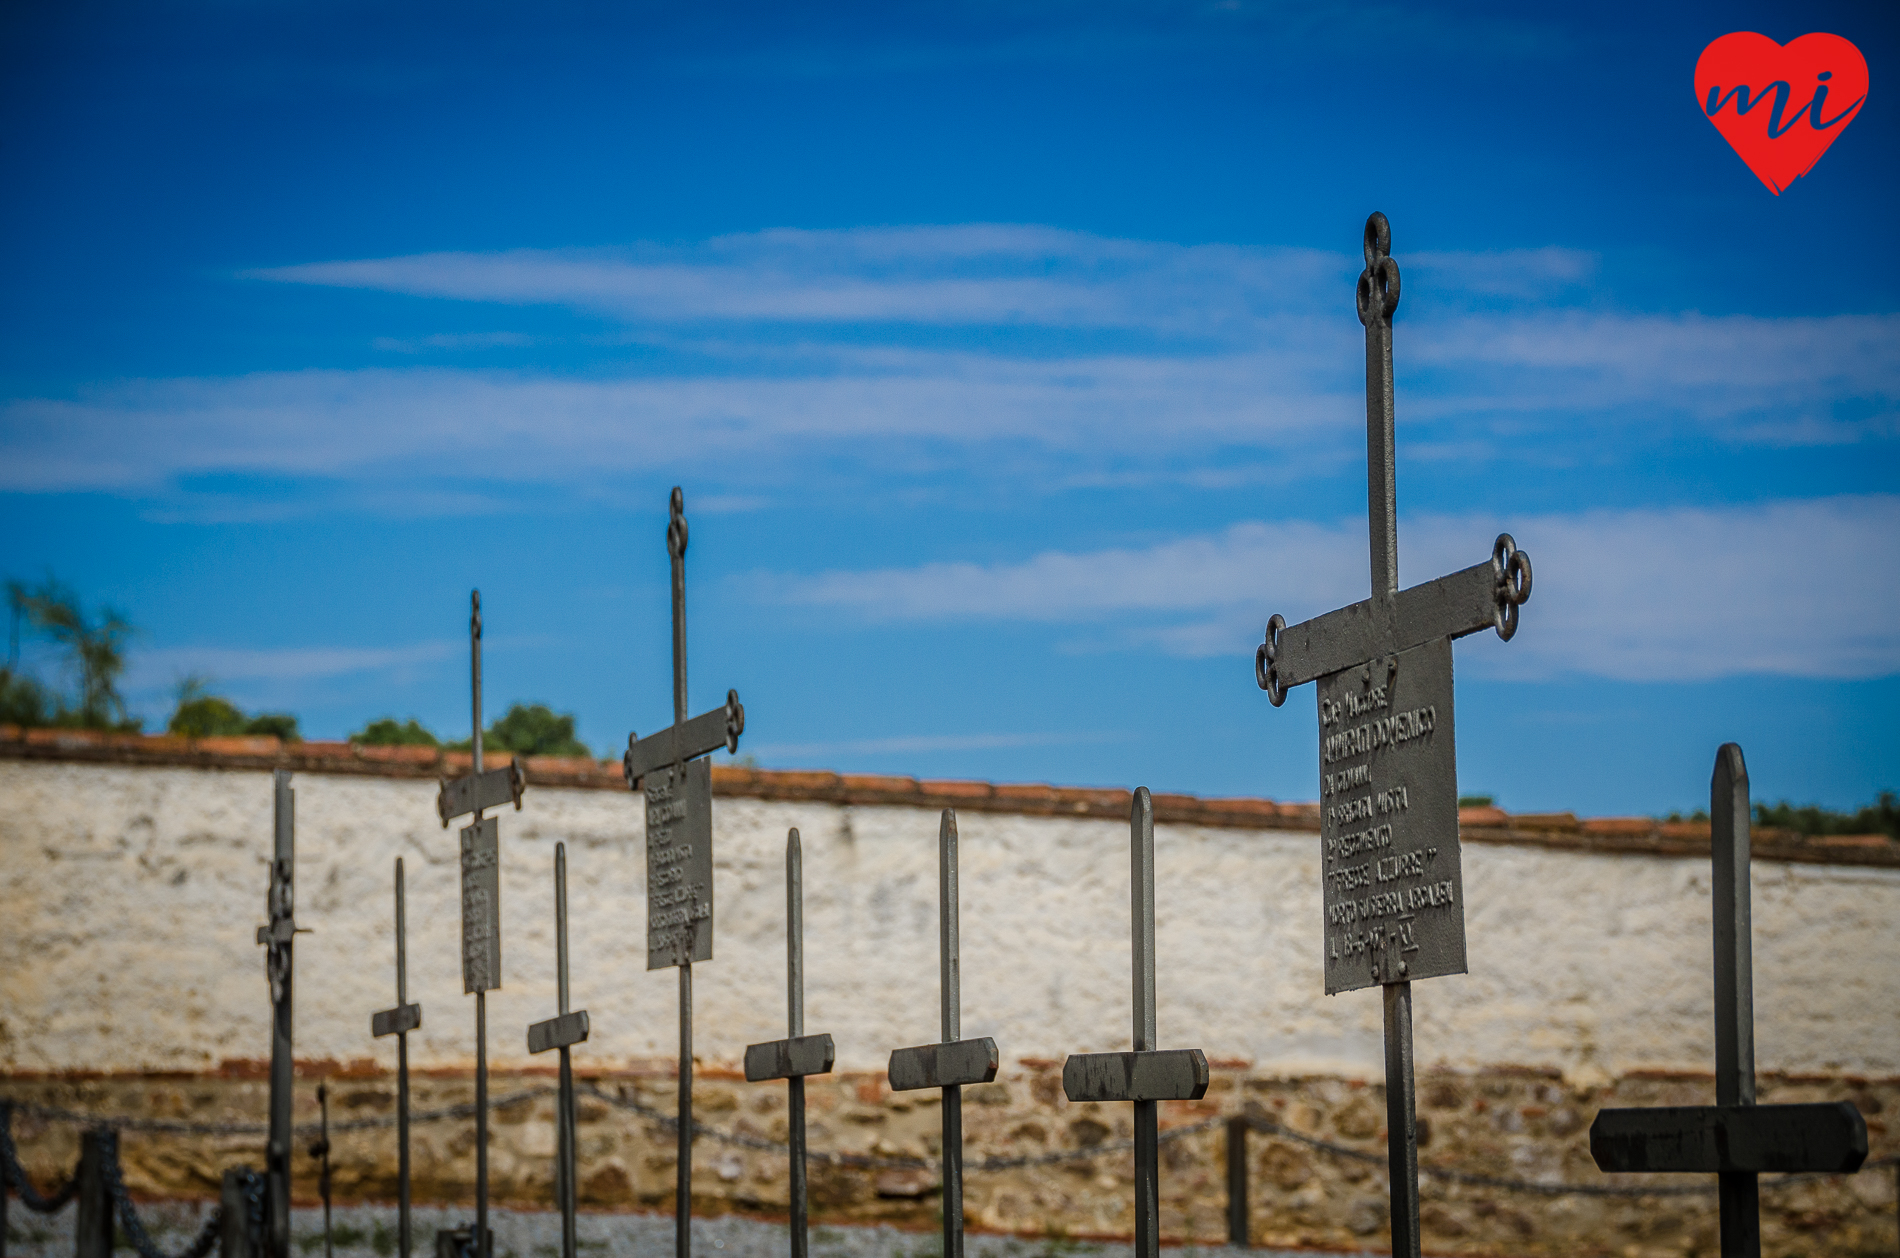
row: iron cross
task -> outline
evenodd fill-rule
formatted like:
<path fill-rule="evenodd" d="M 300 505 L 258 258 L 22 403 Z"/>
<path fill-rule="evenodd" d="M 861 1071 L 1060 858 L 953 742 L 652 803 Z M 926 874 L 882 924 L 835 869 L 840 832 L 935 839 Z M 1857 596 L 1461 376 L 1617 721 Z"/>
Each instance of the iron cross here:
<path fill-rule="evenodd" d="M 808 1247 L 808 1195 L 806 1151 L 805 1076 L 831 1072 L 835 1058 L 835 1047 L 830 1033 L 806 1036 L 804 1029 L 802 918 L 802 852 L 799 831 L 794 827 L 787 832 L 786 859 L 788 976 L 788 1038 L 746 1047 L 745 1074 L 748 1082 L 785 1078 L 788 1083 L 790 1154 L 790 1246 L 792 1258 L 806 1258 Z"/>
<path fill-rule="evenodd" d="M 1453 719 L 1452 640 L 1490 627 L 1508 641 L 1531 590 L 1531 563 L 1507 533 L 1497 537 L 1490 560 L 1401 592 L 1398 586 L 1392 324 L 1400 293 L 1400 270 L 1389 254 L 1390 228 L 1383 213 L 1367 220 L 1355 305 L 1365 329 L 1370 598 L 1290 627 L 1275 614 L 1255 658 L 1256 682 L 1279 707 L 1291 687 L 1317 680 L 1320 739 L 1325 988 L 1328 994 L 1383 985 L 1393 1247 L 1396 1255 L 1419 1254 L 1410 980 L 1466 972 Z"/>
<path fill-rule="evenodd" d="M 562 1258 L 577 1258 L 576 1126 L 575 1095 L 570 1052 L 572 1045 L 586 1041 L 591 1030 L 586 1010 L 570 1012 L 565 843 L 556 846 L 554 872 L 557 956 L 557 1017 L 529 1026 L 527 1033 L 529 1054 L 559 1049 L 559 1094 L 557 1100 L 556 1197 L 562 1216 Z"/>
<path fill-rule="evenodd" d="M 958 833 L 954 809 L 942 810 L 939 841 L 940 907 L 940 991 L 942 1042 L 892 1051 L 886 1073 L 893 1091 L 942 1088 L 943 1258 L 963 1258 L 963 1146 L 961 1120 L 961 1086 L 993 1081 L 1000 1064 L 997 1044 L 990 1038 L 960 1039 L 960 961 L 958 879 Z"/>
<path fill-rule="evenodd" d="M 293 936 L 300 931 L 294 921 L 294 793 L 289 770 L 276 770 L 273 775 L 274 800 L 273 851 L 267 900 L 268 925 L 257 928 L 257 942 L 263 945 L 272 1004 L 272 1044 L 269 1101 L 269 1131 L 266 1156 L 266 1210 L 265 1244 L 268 1258 L 290 1258 L 289 1226 L 294 1069 L 293 1046 Z"/>
<path fill-rule="evenodd" d="M 735 753 L 746 718 L 736 692 L 730 689 L 724 706 L 688 720 L 684 558 L 689 538 L 681 488 L 674 486 L 670 496 L 667 544 L 671 562 L 674 723 L 643 740 L 630 732 L 622 766 L 630 790 L 643 789 L 647 816 L 648 969 L 679 967 L 678 1156 L 676 1186 L 676 1258 L 690 1258 L 692 1111 L 692 964 L 713 957 L 710 763 L 700 758 L 721 747 Z"/>
<path fill-rule="evenodd" d="M 372 1037 L 396 1036 L 398 1053 L 398 1103 L 397 1107 L 399 1194 L 398 1242 L 400 1258 L 409 1258 L 411 1247 L 411 1175 L 409 1119 L 410 1115 L 407 1034 L 421 1025 L 422 1017 L 419 1003 L 408 1003 L 406 993 L 406 932 L 404 866 L 402 858 L 397 857 L 394 866 L 396 1007 L 372 1014 Z"/>
<path fill-rule="evenodd" d="M 472 812 L 473 823 L 460 831 L 462 914 L 462 958 L 465 992 L 475 995 L 476 1075 L 476 1220 L 473 1243 L 475 1258 L 490 1258 L 493 1240 L 487 1226 L 488 1186 L 488 1126 L 485 994 L 501 987 L 501 935 L 498 819 L 484 817 L 484 810 L 511 800 L 519 811 L 526 782 L 519 758 L 512 758 L 509 765 L 485 773 L 483 767 L 481 619 L 480 590 L 472 590 L 470 624 L 472 729 L 472 772 L 462 779 L 442 781 L 437 808 L 445 829 L 452 818 Z"/>
<path fill-rule="evenodd" d="M 1136 789 L 1131 806 L 1131 927 L 1133 986 L 1133 1051 L 1128 1053 L 1070 1054 L 1064 1063 L 1064 1091 L 1070 1102 L 1134 1102 L 1136 1236 L 1134 1258 L 1159 1258 L 1158 1148 L 1158 1103 L 1163 1100 L 1198 1100 L 1204 1096 L 1211 1080 L 1207 1061 L 1201 1049 L 1159 1050 L 1156 1045 L 1155 926 L 1153 815 L 1150 791 L 1144 787 Z"/>
<path fill-rule="evenodd" d="M 1711 785 L 1716 1084 L 1715 1106 L 1604 1109 L 1598 1113 L 1590 1132 L 1591 1155 L 1603 1172 L 1715 1172 L 1719 1178 L 1721 1253 L 1725 1258 L 1760 1258 L 1758 1174 L 1765 1172 L 1855 1172 L 1869 1152 L 1865 1119 L 1851 1102 L 1760 1106 L 1756 1104 L 1752 979 L 1751 842 L 1748 779 L 1741 747 L 1731 743 L 1718 750 Z"/>

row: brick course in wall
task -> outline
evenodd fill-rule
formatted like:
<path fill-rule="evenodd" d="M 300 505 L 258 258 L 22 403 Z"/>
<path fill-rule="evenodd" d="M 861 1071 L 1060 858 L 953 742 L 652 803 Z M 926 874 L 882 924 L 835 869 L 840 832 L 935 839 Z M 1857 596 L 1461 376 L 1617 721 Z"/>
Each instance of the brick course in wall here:
<path fill-rule="evenodd" d="M 469 754 L 426 747 L 369 747 L 323 740 L 286 744 L 274 737 L 189 738 L 0 726 L 0 758 L 244 770 L 288 769 L 298 772 L 423 779 L 466 774 L 472 764 Z M 1127 790 L 921 779 L 899 776 L 713 766 L 712 794 L 729 798 L 938 809 L 1126 820 L 1132 795 Z M 1515 814 L 1489 807 L 1459 810 L 1462 840 L 1606 853 L 1690 856 L 1709 852 L 1710 824 L 1637 817 L 1580 819 L 1571 813 Z M 1213 798 L 1163 793 L 1153 795 L 1156 823 L 1319 832 L 1320 817 L 1317 803 L 1285 803 L 1255 798 Z M 1900 868 L 1900 842 L 1885 835 L 1814 836 L 1759 826 L 1752 831 L 1755 860 Z M 583 789 L 628 790 L 619 763 L 588 758 L 522 757 L 529 783 Z M 510 752 L 489 752 L 484 761 L 494 765 L 513 762 Z"/>

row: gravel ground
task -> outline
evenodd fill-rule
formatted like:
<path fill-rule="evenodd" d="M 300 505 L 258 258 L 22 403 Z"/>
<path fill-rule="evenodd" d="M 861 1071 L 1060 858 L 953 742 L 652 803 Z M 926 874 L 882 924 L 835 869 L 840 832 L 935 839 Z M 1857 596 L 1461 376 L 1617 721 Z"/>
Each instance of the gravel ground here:
<path fill-rule="evenodd" d="M 670 1258 L 673 1245 L 673 1218 L 669 1215 L 582 1213 L 577 1221 L 582 1258 Z M 811 1258 L 941 1258 L 941 1239 L 936 1233 L 908 1232 L 881 1226 L 817 1226 L 811 1231 Z M 727 1216 L 694 1221 L 695 1252 L 702 1258 L 780 1258 L 788 1252 L 788 1229 L 780 1224 Z M 332 1233 L 336 1258 L 391 1258 L 396 1248 L 396 1213 L 392 1207 L 356 1206 L 335 1209 Z M 30 1213 L 16 1200 L 8 1202 L 7 1258 L 72 1258 L 74 1209 L 68 1207 L 50 1218 Z M 1130 1258 L 1131 1245 L 968 1234 L 965 1258 Z M 491 1211 L 497 1258 L 559 1258 L 560 1219 L 553 1213 Z M 162 1203 L 143 1206 L 139 1214 L 159 1247 L 171 1254 L 181 1250 L 206 1218 L 210 1203 Z M 472 1222 L 472 1209 L 417 1206 L 412 1213 L 415 1240 L 412 1252 L 430 1258 L 435 1230 Z M 321 1210 L 293 1210 L 293 1239 L 298 1258 L 324 1258 Z M 1296 1251 L 1171 1245 L 1167 1258 L 1296 1258 Z"/>

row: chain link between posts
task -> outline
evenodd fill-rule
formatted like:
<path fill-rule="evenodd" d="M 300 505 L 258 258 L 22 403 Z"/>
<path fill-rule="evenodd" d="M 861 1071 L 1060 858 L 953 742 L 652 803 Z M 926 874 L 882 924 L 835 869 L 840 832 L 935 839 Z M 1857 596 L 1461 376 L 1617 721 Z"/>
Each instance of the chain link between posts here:
<path fill-rule="evenodd" d="M 1451 1183 L 1547 1196 L 1634 1197 L 1682 1197 L 1714 1194 L 1716 1186 L 1547 1183 L 1488 1175 L 1421 1163 L 1419 1174 Z M 17 1101 L 13 1108 L 43 1120 L 162 1134 L 231 1136 L 267 1134 L 268 1124 L 257 1122 L 202 1122 L 94 1114 Z M 1133 1150 L 1133 1139 L 1118 1139 L 1078 1148 L 965 1162 L 965 1172 L 993 1172 L 1091 1160 Z M 811 1164 L 855 1169 L 941 1171 L 941 1159 L 807 1149 Z M 1249 1129 L 1298 1143 L 1329 1155 L 1377 1165 L 1387 1163 L 1387 1155 L 1310 1136 L 1262 1117 L 1245 1116 Z M 0 1153 L 5 1159 L 4 1173 L 29 1207 L 47 1213 L 63 1207 L 77 1189 L 77 1176 L 50 1199 L 35 1194 L 15 1159 L 10 1130 L 0 1124 Z M 576 1092 L 650 1121 L 663 1131 L 678 1132 L 677 1116 L 644 1103 L 585 1083 Z M 695 1124 L 695 1135 L 729 1146 L 789 1155 L 789 1145 L 762 1136 Z M 410 1113 L 411 1124 L 472 1119 L 477 1109 L 472 1101 Z M 491 1109 L 505 1109 L 558 1094 L 558 1087 L 547 1085 L 515 1091 L 490 1100 Z M 1227 1119 L 1218 1117 L 1161 1130 L 1158 1141 L 1167 1143 L 1224 1126 Z M 330 1125 L 333 1133 L 394 1128 L 396 1115 L 347 1119 Z M 1802 1173 L 1760 1178 L 1764 1189 L 1835 1177 L 1825 1173 Z M 128 1214 L 132 1207 L 119 1184 L 116 1145 L 109 1167 L 117 1201 Z M 1900 1157 L 1889 1156 L 1864 1162 L 1862 1172 L 1893 1166 Z M 207 1244 L 175 1258 L 203 1258 L 209 1243 L 201 1236 L 194 1244 Z M 292 1129 L 299 1135 L 317 1134 L 321 1123 L 306 1123 Z M 169 1256 L 140 1247 L 141 1258 L 165 1258 Z M 206 1235 L 216 1233 L 207 1222 Z"/>

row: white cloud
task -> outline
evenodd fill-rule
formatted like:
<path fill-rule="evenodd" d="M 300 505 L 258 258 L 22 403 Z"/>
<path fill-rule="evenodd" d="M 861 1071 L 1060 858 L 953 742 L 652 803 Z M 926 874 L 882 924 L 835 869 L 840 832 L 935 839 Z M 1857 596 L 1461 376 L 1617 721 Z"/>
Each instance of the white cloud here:
<path fill-rule="evenodd" d="M 1707 509 L 1687 508 L 1549 515 L 1406 518 L 1401 527 L 1402 578 L 1410 585 L 1485 559 L 1496 534 L 1507 527 L 1533 558 L 1537 581 L 1518 636 L 1505 648 L 1490 644 L 1460 653 L 1486 675 L 1548 676 L 1578 673 L 1648 681 L 1695 680 L 1746 673 L 1835 678 L 1880 676 L 1900 671 L 1900 562 L 1900 496 L 1870 495 Z M 1174 655 L 1250 654 L 1267 616 L 1277 611 L 1295 621 L 1365 596 L 1369 582 L 1363 523 L 1294 523 L 1239 523 L 1224 531 L 1144 547 L 1079 553 L 1046 552 L 1014 565 L 934 564 L 913 568 L 754 577 L 759 598 L 846 611 L 854 618 L 894 620 L 1019 620 L 1113 625 L 1125 644 L 1150 643 Z"/>
<path fill-rule="evenodd" d="M 1214 484 L 1264 460 L 1284 477 L 1329 470 L 1359 443 L 1361 334 L 1348 297 L 1359 259 L 1343 254 L 1117 240 L 1035 227 L 973 226 L 764 232 L 676 247 L 429 255 L 309 264 L 254 273 L 274 281 L 370 288 L 457 301 L 552 304 L 608 314 L 646 342 L 643 375 L 389 367 L 107 383 L 67 396 L 0 402 L 0 490 L 166 494 L 187 478 L 221 473 L 350 483 L 326 505 L 416 511 L 494 510 L 489 484 L 597 491 L 632 471 L 715 466 L 739 490 L 767 489 L 794 461 L 929 475 L 958 465 L 1010 470 L 1042 487 L 1109 483 L 1133 475 Z M 1674 441 L 1809 447 L 1893 438 L 1900 430 L 1900 315 L 1776 318 L 1604 313 L 1551 308 L 1552 295 L 1592 283 L 1594 256 L 1556 249 L 1416 256 L 1412 284 L 1447 296 L 1417 320 L 1401 314 L 1398 347 L 1400 441 L 1416 456 L 1568 464 L 1581 442 L 1617 461 Z M 401 351 L 500 347 L 525 364 L 546 345 L 513 332 L 389 340 Z M 177 492 L 165 509 L 191 519 L 295 512 L 296 502 L 229 503 Z M 1499 294 L 1543 300 L 1506 315 L 1494 310 Z"/>
<path fill-rule="evenodd" d="M 363 673 L 403 670 L 448 659 L 466 649 L 466 644 L 445 640 L 382 648 L 316 647 L 257 649 L 221 647 L 159 647 L 134 653 L 130 687 L 147 690 L 193 674 L 208 677 L 218 683 L 306 681 Z"/>

